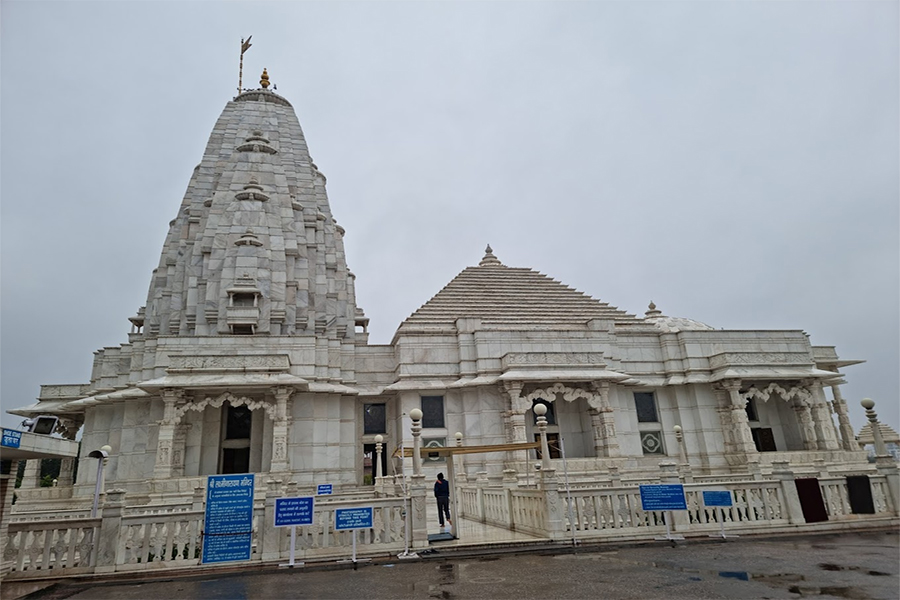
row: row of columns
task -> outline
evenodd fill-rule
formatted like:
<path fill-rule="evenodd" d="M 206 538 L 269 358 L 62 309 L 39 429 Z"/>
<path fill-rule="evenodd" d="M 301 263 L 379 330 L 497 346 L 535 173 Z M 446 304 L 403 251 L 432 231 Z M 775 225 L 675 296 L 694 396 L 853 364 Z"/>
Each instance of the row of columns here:
<path fill-rule="evenodd" d="M 612 408 L 609 401 L 609 382 L 593 382 L 591 391 L 585 391 L 589 408 L 594 449 L 596 457 L 615 457 L 621 455 L 617 439 Z M 527 443 L 525 414 L 532 408 L 532 401 L 522 396 L 524 384 L 520 382 L 504 382 L 503 389 L 510 398 L 510 408 L 504 415 L 507 432 L 507 441 L 511 443 Z M 526 451 L 510 452 L 512 460 L 523 462 L 527 460 Z M 544 398 L 552 402 L 553 398 Z"/>
<path fill-rule="evenodd" d="M 184 476 L 184 456 L 186 435 L 189 424 L 182 422 L 184 405 L 189 402 L 183 390 L 170 388 L 162 389 L 161 397 L 164 403 L 164 411 L 163 418 L 159 423 L 157 455 L 154 471 L 154 479 L 166 479 Z M 274 409 L 271 462 L 269 472 L 275 473 L 290 472 L 290 465 L 288 449 L 290 422 L 292 388 L 281 386 L 273 389 L 274 401 Z"/>
<path fill-rule="evenodd" d="M 801 390 L 802 394 L 793 389 L 786 399 L 792 401 L 804 450 L 854 450 L 855 435 L 849 421 L 846 404 L 841 396 L 837 383 L 831 385 L 835 400 L 830 406 L 825 397 L 821 381 L 807 382 Z M 737 379 L 723 381 L 717 392 L 720 396 L 720 413 L 727 454 L 753 454 L 757 452 L 746 412 L 747 398 L 741 391 L 742 381 Z M 838 415 L 840 426 L 840 440 L 831 416 L 832 406 Z"/>

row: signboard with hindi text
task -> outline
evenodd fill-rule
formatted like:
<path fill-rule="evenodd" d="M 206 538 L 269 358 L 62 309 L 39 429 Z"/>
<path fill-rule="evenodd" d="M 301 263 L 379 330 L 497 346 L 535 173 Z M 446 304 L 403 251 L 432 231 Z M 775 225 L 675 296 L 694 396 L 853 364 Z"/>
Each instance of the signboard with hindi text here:
<path fill-rule="evenodd" d="M 309 525 L 313 525 L 314 497 L 295 497 L 291 498 L 275 498 L 275 527 L 300 526 Z"/>
<path fill-rule="evenodd" d="M 238 474 L 236 475 L 212 475 L 208 477 L 204 522 L 202 553 L 202 564 L 234 561 L 249 560 L 251 553 L 254 486 L 254 474 Z"/>
<path fill-rule="evenodd" d="M 22 433 L 19 431 L 2 428 L 2 447 L 19 448 L 21 441 Z"/>

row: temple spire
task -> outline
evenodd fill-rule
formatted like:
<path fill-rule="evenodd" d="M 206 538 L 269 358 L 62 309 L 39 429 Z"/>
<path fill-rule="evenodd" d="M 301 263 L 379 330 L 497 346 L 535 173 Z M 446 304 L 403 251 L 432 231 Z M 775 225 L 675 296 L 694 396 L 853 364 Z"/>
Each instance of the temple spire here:
<path fill-rule="evenodd" d="M 481 261 L 480 260 L 479 266 L 503 266 L 502 264 L 492 252 L 491 246 L 488 244 L 485 251 L 485 255 Z"/>

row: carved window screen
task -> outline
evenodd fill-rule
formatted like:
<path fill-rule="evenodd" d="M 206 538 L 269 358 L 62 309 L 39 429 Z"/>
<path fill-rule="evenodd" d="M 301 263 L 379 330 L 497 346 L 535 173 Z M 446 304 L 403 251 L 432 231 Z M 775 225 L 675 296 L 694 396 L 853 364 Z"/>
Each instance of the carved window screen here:
<path fill-rule="evenodd" d="M 654 395 L 652 392 L 634 392 L 634 398 L 638 421 L 640 423 L 659 422 Z"/>
<path fill-rule="evenodd" d="M 386 433 L 386 404 L 364 404 L 364 434 L 373 434 Z"/>
<path fill-rule="evenodd" d="M 421 409 L 423 413 L 422 428 L 441 428 L 445 427 L 444 414 L 444 400 L 443 396 L 421 396 Z"/>

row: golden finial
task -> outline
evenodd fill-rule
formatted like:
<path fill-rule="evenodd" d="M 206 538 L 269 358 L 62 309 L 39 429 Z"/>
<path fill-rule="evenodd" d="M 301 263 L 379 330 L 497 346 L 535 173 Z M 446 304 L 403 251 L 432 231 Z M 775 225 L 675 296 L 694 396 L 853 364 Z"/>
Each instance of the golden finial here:
<path fill-rule="evenodd" d="M 263 89 L 267 89 L 270 84 L 269 79 L 266 68 L 265 67 L 261 76 L 260 84 Z"/>

